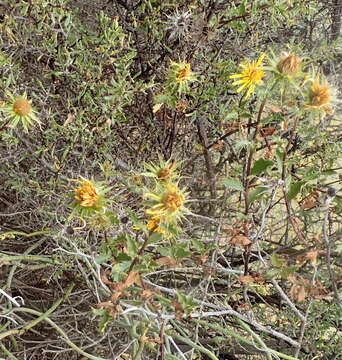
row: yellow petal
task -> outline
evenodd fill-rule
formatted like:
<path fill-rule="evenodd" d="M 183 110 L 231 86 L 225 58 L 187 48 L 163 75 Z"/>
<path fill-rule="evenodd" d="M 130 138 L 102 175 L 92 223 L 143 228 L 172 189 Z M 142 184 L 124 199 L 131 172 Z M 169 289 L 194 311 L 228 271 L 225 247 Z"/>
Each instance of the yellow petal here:
<path fill-rule="evenodd" d="M 254 92 L 255 86 L 256 85 L 251 85 L 248 90 L 246 94 L 246 98 L 247 98 Z"/>
<path fill-rule="evenodd" d="M 158 112 L 163 105 L 163 103 L 158 103 L 154 105 L 153 108 L 153 113 L 154 113 Z"/>
<path fill-rule="evenodd" d="M 259 58 L 257 62 L 256 61 L 256 66 L 260 66 L 262 62 L 266 55 L 267 54 L 262 54 Z"/>
<path fill-rule="evenodd" d="M 144 197 L 148 197 L 152 198 L 156 200 L 160 200 L 161 198 L 161 197 L 156 195 L 152 193 L 146 193 L 145 192 Z"/>
<path fill-rule="evenodd" d="M 230 79 L 239 78 L 244 76 L 241 74 L 236 74 L 229 76 Z"/>
<path fill-rule="evenodd" d="M 240 86 L 237 90 L 238 93 L 242 91 L 247 85 L 247 83 L 243 84 L 241 87 Z"/>
<path fill-rule="evenodd" d="M 232 85 L 237 85 L 243 83 L 248 83 L 248 79 L 241 79 L 243 80 L 238 80 L 233 82 Z"/>

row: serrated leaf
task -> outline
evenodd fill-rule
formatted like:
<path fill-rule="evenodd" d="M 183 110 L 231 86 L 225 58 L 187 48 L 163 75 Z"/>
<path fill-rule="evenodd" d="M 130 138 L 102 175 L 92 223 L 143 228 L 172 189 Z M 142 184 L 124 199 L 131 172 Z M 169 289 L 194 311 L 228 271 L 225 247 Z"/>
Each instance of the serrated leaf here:
<path fill-rule="evenodd" d="M 261 158 L 261 159 L 256 160 L 251 171 L 251 175 L 255 175 L 257 176 L 264 172 L 268 167 L 273 165 L 275 163 L 272 161 Z"/>
<path fill-rule="evenodd" d="M 222 180 L 221 179 L 221 184 L 225 186 L 227 188 L 240 191 L 243 191 L 244 189 L 242 182 L 240 180 L 231 178 L 227 178 Z"/>
<path fill-rule="evenodd" d="M 289 201 L 290 201 L 297 196 L 298 193 L 300 192 L 301 188 L 305 183 L 304 181 L 297 181 L 299 182 L 292 183 L 290 186 L 287 196 Z"/>

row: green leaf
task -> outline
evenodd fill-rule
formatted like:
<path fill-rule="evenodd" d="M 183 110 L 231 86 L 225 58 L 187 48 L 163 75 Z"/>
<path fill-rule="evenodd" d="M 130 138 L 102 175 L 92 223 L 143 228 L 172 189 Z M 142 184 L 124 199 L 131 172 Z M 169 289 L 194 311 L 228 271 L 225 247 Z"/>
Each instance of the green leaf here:
<path fill-rule="evenodd" d="M 240 117 L 245 118 L 252 118 L 252 114 L 247 112 L 246 113 L 242 113 L 240 116 Z"/>
<path fill-rule="evenodd" d="M 221 180 L 221 184 L 225 186 L 227 188 L 240 191 L 243 191 L 244 189 L 242 182 L 238 179 L 228 178 Z"/>
<path fill-rule="evenodd" d="M 325 175 L 334 175 L 339 173 L 334 170 L 327 170 L 325 171 L 324 171 L 320 174 Z"/>
<path fill-rule="evenodd" d="M 124 253 L 121 253 L 117 255 L 115 259 L 118 263 L 132 260 L 132 258 L 128 255 Z"/>
<path fill-rule="evenodd" d="M 289 201 L 290 201 L 297 196 L 298 193 L 300 192 L 301 188 L 305 183 L 304 181 L 297 181 L 299 182 L 292 183 L 290 186 L 287 196 Z"/>
<path fill-rule="evenodd" d="M 281 278 L 286 279 L 287 279 L 289 275 L 293 274 L 298 268 L 298 266 L 291 266 L 283 268 L 282 267 L 280 274 Z"/>
<path fill-rule="evenodd" d="M 159 253 L 163 256 L 172 256 L 172 252 L 171 248 L 167 247 L 163 247 L 162 246 L 158 247 L 158 249 Z"/>
<path fill-rule="evenodd" d="M 259 175 L 267 169 L 268 167 L 273 165 L 274 163 L 273 161 L 264 159 L 260 158 L 262 159 L 259 159 L 255 162 L 251 171 L 251 175 L 255 175 L 257 176 Z"/>
<path fill-rule="evenodd" d="M 127 246 L 128 254 L 132 257 L 133 257 L 137 254 L 137 250 L 138 251 L 136 242 L 131 236 L 127 236 L 126 238 L 127 242 Z"/>
<path fill-rule="evenodd" d="M 179 303 L 182 305 L 183 309 L 185 314 L 190 314 L 194 309 L 194 308 L 198 306 L 197 302 L 194 301 L 192 296 L 190 295 L 186 295 L 182 293 L 177 291 L 177 295 Z"/>
<path fill-rule="evenodd" d="M 239 8 L 239 15 L 242 16 L 245 14 L 246 10 L 246 5 L 244 0 L 240 5 Z"/>
<path fill-rule="evenodd" d="M 271 257 L 271 264 L 276 267 L 282 267 L 284 265 L 284 261 L 275 253 L 273 253 Z"/>
<path fill-rule="evenodd" d="M 276 159 L 278 170 L 279 173 L 283 172 L 282 171 L 284 155 L 284 153 L 277 149 L 275 153 Z"/>
<path fill-rule="evenodd" d="M 149 238 L 148 242 L 150 243 L 154 243 L 159 241 L 162 237 L 162 234 L 157 232 L 154 232 Z"/>
<path fill-rule="evenodd" d="M 186 248 L 184 246 L 178 245 L 173 247 L 173 252 L 172 250 L 173 256 L 171 256 L 175 259 L 180 259 L 185 258 L 191 256 L 191 252 Z"/>
<path fill-rule="evenodd" d="M 268 270 L 266 273 L 266 278 L 269 279 L 275 278 L 279 276 L 280 270 L 278 269 L 270 269 L 272 270 Z"/>
<path fill-rule="evenodd" d="M 103 334 L 109 322 L 112 321 L 113 318 L 111 314 L 105 309 L 97 309 L 93 308 L 91 309 L 93 313 L 94 314 L 100 317 L 99 322 L 99 331 Z"/>
<path fill-rule="evenodd" d="M 248 198 L 248 204 L 251 204 L 269 190 L 269 188 L 262 186 L 259 187 L 255 189 L 255 190 L 251 192 Z"/>
<path fill-rule="evenodd" d="M 100 265 L 101 264 L 105 263 L 110 259 L 110 255 L 108 254 L 99 254 L 95 256 L 95 262 Z"/>

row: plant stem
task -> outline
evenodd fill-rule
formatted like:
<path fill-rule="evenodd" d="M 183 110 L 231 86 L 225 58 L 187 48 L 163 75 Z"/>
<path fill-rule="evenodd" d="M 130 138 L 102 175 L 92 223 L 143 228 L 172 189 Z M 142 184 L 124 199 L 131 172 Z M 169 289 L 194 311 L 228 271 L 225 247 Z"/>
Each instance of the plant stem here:
<path fill-rule="evenodd" d="M 255 346 L 254 342 L 249 340 L 242 336 L 232 331 L 222 327 L 216 324 L 208 323 L 202 320 L 193 319 L 192 321 L 196 322 L 204 326 L 208 327 L 212 329 L 220 332 L 230 337 L 234 337 L 235 338 L 239 341 L 246 344 L 253 346 Z M 298 360 L 298 358 L 295 358 L 291 356 L 284 354 L 272 349 L 267 348 L 269 352 L 283 359 L 288 360 Z"/>
<path fill-rule="evenodd" d="M 182 342 L 190 346 L 200 352 L 207 355 L 210 359 L 215 360 L 220 360 L 216 357 L 217 356 L 207 349 L 206 349 L 202 346 L 195 343 L 191 340 L 188 338 L 174 333 L 170 331 L 167 331 L 166 333 L 173 338 Z"/>

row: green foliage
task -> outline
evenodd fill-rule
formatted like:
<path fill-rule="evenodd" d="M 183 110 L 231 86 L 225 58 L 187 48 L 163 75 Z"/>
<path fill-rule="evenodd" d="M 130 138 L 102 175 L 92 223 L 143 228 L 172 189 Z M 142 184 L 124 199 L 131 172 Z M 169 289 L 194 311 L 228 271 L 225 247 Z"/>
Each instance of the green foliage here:
<path fill-rule="evenodd" d="M 50 356 L 63 359 L 68 345 L 76 355 L 92 359 L 217 359 L 221 357 L 307 359 L 338 356 L 341 351 L 340 311 L 341 219 L 341 133 L 339 95 L 341 61 L 339 40 L 330 33 L 336 26 L 330 5 L 318 1 L 276 0 L 270 2 L 185 0 L 89 1 L 64 0 L 4 1 L 0 4 L 0 72 L 0 159 L 0 220 L 0 301 L 1 305 L 0 350 L 6 358 L 21 358 L 23 353 L 32 359 Z M 29 101 L 26 108 L 15 107 L 15 101 L 24 94 Z M 76 283 L 72 293 L 63 297 L 70 282 Z"/>

